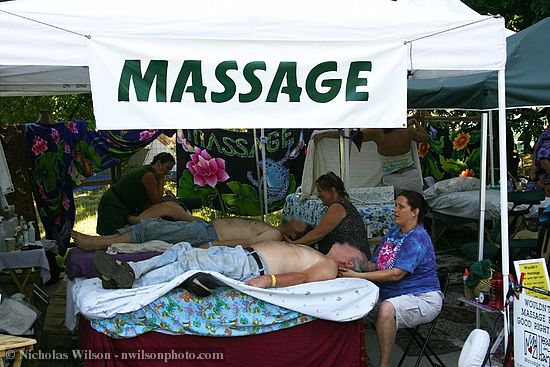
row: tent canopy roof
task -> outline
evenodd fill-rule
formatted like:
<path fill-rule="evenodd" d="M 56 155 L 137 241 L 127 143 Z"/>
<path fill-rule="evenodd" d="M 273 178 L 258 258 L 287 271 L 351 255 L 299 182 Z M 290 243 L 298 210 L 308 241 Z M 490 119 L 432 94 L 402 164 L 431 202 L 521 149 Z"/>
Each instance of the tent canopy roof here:
<path fill-rule="evenodd" d="M 547 63 L 550 58 L 550 44 L 549 40 L 550 28 L 550 18 L 546 18 L 532 26 L 521 31 L 507 38 L 506 91 L 506 108 L 513 108 L 543 106 L 550 106 L 550 68 Z M 444 108 L 482 110 L 497 109 L 497 72 L 485 72 L 470 75 L 419 80 L 408 80 L 408 107 L 430 109 Z"/>
<path fill-rule="evenodd" d="M 403 42 L 411 41 L 409 67 L 413 69 L 449 71 L 460 70 L 496 70 L 504 68 L 505 54 L 504 19 L 478 15 L 472 12 L 458 13 L 428 9 L 403 2 L 384 0 L 343 0 L 337 4 L 329 0 L 305 1 L 283 0 L 259 4 L 251 0 L 183 2 L 176 0 L 158 0 L 153 3 L 143 0 L 98 0 L 91 2 L 83 0 L 19 0 L 0 3 L 0 38 L 3 48 L 0 54 L 0 95 L 17 94 L 18 85 L 22 94 L 32 94 L 32 81 L 37 80 L 37 94 L 42 94 L 50 87 L 55 94 L 64 89 L 59 86 L 58 75 L 69 75 L 65 88 L 67 92 L 74 93 L 76 88 L 71 84 L 88 84 L 87 69 L 71 70 L 67 67 L 88 67 L 85 35 L 95 36 L 116 35 L 183 39 L 341 41 L 397 40 Z M 11 69 L 9 73 L 17 73 L 22 77 L 3 82 L 5 66 L 65 66 L 63 73 L 56 69 L 48 79 L 48 69 Z M 14 14 L 38 21 L 43 24 L 19 17 Z"/>

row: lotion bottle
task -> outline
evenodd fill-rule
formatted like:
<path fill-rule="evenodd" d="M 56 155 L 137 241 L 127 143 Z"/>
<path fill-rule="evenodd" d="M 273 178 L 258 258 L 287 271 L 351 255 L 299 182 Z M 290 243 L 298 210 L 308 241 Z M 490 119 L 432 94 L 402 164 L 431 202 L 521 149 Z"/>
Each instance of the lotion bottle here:
<path fill-rule="evenodd" d="M 36 234 L 35 229 L 33 223 L 34 223 L 33 221 L 29 221 L 28 224 L 28 241 L 32 244 L 34 244 L 36 240 Z"/>

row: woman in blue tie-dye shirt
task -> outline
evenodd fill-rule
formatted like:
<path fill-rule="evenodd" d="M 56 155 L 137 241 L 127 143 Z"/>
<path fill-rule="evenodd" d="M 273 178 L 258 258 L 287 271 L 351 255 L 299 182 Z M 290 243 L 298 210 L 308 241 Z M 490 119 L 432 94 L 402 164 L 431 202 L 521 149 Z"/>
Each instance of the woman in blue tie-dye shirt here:
<path fill-rule="evenodd" d="M 441 310 L 443 299 L 436 270 L 436 261 L 433 247 L 430 237 L 422 225 L 423 219 L 427 206 L 421 194 L 413 191 L 404 191 L 399 194 L 395 202 L 394 220 L 395 224 L 384 237 L 380 245 L 369 262 L 369 273 L 358 273 L 348 269 L 340 269 L 339 274 L 343 276 L 363 278 L 377 283 L 380 288 L 380 303 L 377 310 L 377 317 L 376 326 L 380 350 L 380 367 L 389 366 L 397 329 L 402 328 L 410 328 L 433 320 Z"/>

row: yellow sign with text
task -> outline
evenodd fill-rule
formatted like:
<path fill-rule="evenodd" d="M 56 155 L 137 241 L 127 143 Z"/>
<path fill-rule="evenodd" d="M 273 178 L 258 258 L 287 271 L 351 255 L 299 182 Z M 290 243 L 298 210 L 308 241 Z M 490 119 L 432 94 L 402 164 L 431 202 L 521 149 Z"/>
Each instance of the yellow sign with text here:
<path fill-rule="evenodd" d="M 535 289 L 550 290 L 550 282 L 545 260 L 541 258 L 542 259 L 534 259 L 514 261 L 515 270 L 519 281 L 521 279 L 521 275 L 523 272 L 523 281 L 522 285 L 524 286 L 523 293 L 527 295 L 541 299 L 550 300 L 550 297 L 539 293 L 530 289 Z"/>

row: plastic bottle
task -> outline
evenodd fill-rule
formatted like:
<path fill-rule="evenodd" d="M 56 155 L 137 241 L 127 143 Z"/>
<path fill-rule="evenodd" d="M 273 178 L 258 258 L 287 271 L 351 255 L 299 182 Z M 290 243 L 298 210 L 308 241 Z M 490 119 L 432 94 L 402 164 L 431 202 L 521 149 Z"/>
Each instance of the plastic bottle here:
<path fill-rule="evenodd" d="M 22 227 L 25 223 L 26 224 L 25 220 L 22 214 L 19 218 L 19 220 L 18 225 Z"/>
<path fill-rule="evenodd" d="M 469 272 L 468 268 L 466 267 L 464 271 L 463 278 L 463 283 L 464 285 L 466 281 L 469 276 L 470 273 Z"/>
<path fill-rule="evenodd" d="M 29 221 L 28 226 L 28 241 L 32 244 L 34 244 L 36 240 L 36 234 L 33 221 Z"/>
<path fill-rule="evenodd" d="M 471 299 L 474 297 L 473 292 L 470 288 L 467 287 L 465 283 L 470 274 L 468 268 L 466 267 L 463 274 L 463 282 L 464 294 L 465 298 L 470 299 Z"/>
<path fill-rule="evenodd" d="M 503 299 L 503 279 L 502 273 L 495 273 L 491 280 L 490 297 L 490 308 L 502 310 L 504 308 Z"/>
<path fill-rule="evenodd" d="M 26 223 L 23 223 L 23 225 L 21 227 L 23 239 L 22 244 L 22 246 L 24 246 L 29 242 L 28 229 L 28 228 Z"/>

